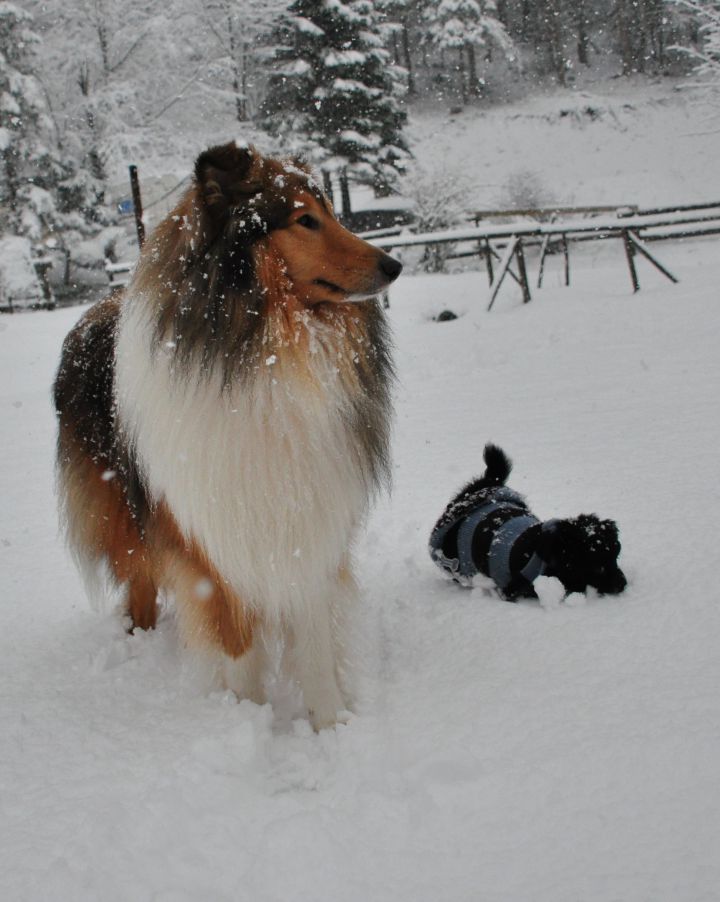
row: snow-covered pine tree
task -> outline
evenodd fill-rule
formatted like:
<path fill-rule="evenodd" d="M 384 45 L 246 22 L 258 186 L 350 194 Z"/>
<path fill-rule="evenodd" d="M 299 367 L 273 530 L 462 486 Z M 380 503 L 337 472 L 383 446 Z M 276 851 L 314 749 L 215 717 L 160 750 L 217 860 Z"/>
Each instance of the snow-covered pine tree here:
<path fill-rule="evenodd" d="M 386 45 L 392 50 L 395 63 L 405 69 L 408 98 L 416 95 L 415 74 L 415 65 L 411 48 L 412 41 L 411 30 L 417 27 L 418 21 L 421 16 L 422 5 L 421 0 L 375 0 L 374 4 L 382 22 Z"/>
<path fill-rule="evenodd" d="M 656 71 L 662 68 L 665 62 L 666 34 L 669 22 L 666 0 L 615 0 L 610 17 L 616 37 L 617 45 L 621 60 L 623 75 Z"/>
<path fill-rule="evenodd" d="M 53 192 L 63 173 L 54 144 L 53 125 L 42 86 L 33 71 L 34 54 L 41 40 L 32 28 L 32 16 L 17 5 L 3 0 L 0 4 L 0 234 L 22 235 L 37 240 L 55 228 L 58 216 Z"/>
<path fill-rule="evenodd" d="M 38 74 L 38 66 L 44 51 L 43 42 L 33 27 L 33 15 L 15 4 L 0 0 L 0 237 L 7 235 L 25 243 L 24 255 L 29 260 L 31 246 L 45 257 L 49 252 L 56 263 L 50 278 L 56 284 L 71 285 L 71 264 L 75 258 L 75 252 L 113 221 L 113 214 L 103 203 L 103 184 L 85 163 L 87 147 L 83 145 L 81 136 L 69 129 L 61 146 L 59 129 L 46 92 Z M 102 249 L 96 265 L 102 265 Z"/>
<path fill-rule="evenodd" d="M 394 64 L 384 44 L 376 12 L 370 0 L 295 0 L 274 31 L 274 47 L 267 94 L 259 119 L 261 125 L 280 140 L 284 149 L 305 154 L 313 163 L 334 170 L 346 168 L 352 176 L 374 186 L 379 193 L 386 193 L 404 167 L 409 153 L 401 130 L 407 117 L 401 103 L 404 86 L 404 71 Z"/>
<path fill-rule="evenodd" d="M 467 102 L 468 97 L 481 93 L 481 82 L 478 72 L 477 55 L 478 51 L 490 52 L 493 47 L 498 49 L 509 58 L 514 54 L 514 45 L 498 16 L 495 0 L 431 0 L 426 7 L 425 16 L 427 26 L 426 37 L 440 49 L 458 54 L 456 68 L 463 103 Z"/>
<path fill-rule="evenodd" d="M 684 11 L 693 21 L 697 28 L 699 46 L 681 48 L 693 60 L 700 85 L 716 98 L 720 91 L 720 0 L 666 0 L 666 4 Z"/>

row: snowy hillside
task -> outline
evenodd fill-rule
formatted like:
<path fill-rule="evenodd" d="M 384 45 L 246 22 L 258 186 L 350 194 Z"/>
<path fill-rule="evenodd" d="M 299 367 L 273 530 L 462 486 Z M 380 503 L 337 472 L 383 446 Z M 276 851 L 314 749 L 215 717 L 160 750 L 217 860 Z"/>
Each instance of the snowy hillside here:
<path fill-rule="evenodd" d="M 643 266 L 641 293 L 633 297 L 619 244 L 573 251 L 573 286 L 561 287 L 558 263 L 550 260 L 545 288 L 524 308 L 513 287 L 504 288 L 491 315 L 485 312 L 487 284 L 483 273 L 402 278 L 391 296 L 398 371 L 394 493 L 377 506 L 357 553 L 366 602 L 357 628 L 362 708 L 347 726 L 317 735 L 296 718 L 288 687 L 277 687 L 274 711 L 207 690 L 197 669 L 180 653 L 169 611 L 155 633 L 127 637 L 115 616 L 92 613 L 56 532 L 52 479 L 54 424 L 48 393 L 63 336 L 82 311 L 75 309 L 0 319 L 1 508 L 0 513 L 0 898 L 9 902 L 52 899 L 115 902 L 276 902 L 280 900 L 558 902 L 629 900 L 710 902 L 720 883 L 719 601 L 717 588 L 718 480 L 718 243 L 715 239 L 657 248 L 682 281 L 677 287 Z M 512 604 L 446 583 L 427 555 L 427 535 L 451 493 L 479 468 L 485 441 L 501 443 L 516 462 L 512 481 L 542 518 L 592 511 L 618 520 L 629 587 L 624 596 L 542 608 L 536 601 Z M 448 305 L 461 317 L 437 324 L 430 318 Z"/>
<path fill-rule="evenodd" d="M 657 83 L 624 80 L 590 82 L 582 89 L 536 94 L 514 103 L 456 114 L 434 110 L 414 111 L 409 123 L 415 157 L 425 168 L 441 168 L 468 181 L 473 205 L 481 209 L 512 206 L 511 183 L 529 173 L 543 190 L 545 204 L 575 205 L 636 204 L 643 206 L 691 203 L 720 198 L 720 171 L 716 163 L 720 152 L 720 135 L 710 110 L 693 93 L 667 79 Z"/>
<path fill-rule="evenodd" d="M 720 130 L 713 128 L 709 110 L 692 92 L 679 91 L 669 79 L 657 84 L 623 79 L 616 82 L 590 82 L 581 89 L 538 92 L 507 105 L 472 107 L 453 115 L 446 108 L 419 105 L 410 109 L 408 135 L 415 162 L 421 171 L 463 186 L 464 207 L 469 210 L 513 207 L 519 199 L 523 204 L 598 205 L 669 205 L 720 199 Z M 271 143 L 266 135 L 214 118 L 201 133 L 184 120 L 180 110 L 172 145 L 159 141 L 142 146 L 135 157 L 124 157 L 113 173 L 113 198 L 128 197 L 127 162 L 131 158 L 139 165 L 148 222 L 153 224 L 169 211 L 186 184 L 165 198 L 168 190 L 187 176 L 196 155 L 207 146 L 238 136 L 268 150 Z M 353 191 L 355 207 L 378 206 L 369 189 Z"/>

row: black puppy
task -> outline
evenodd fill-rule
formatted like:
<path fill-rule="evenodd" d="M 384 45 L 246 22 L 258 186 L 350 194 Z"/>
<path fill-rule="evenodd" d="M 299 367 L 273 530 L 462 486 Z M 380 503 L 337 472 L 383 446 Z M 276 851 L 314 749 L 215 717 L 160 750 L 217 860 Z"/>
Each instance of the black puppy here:
<path fill-rule="evenodd" d="M 611 520 L 601 520 L 593 514 L 582 514 L 572 519 L 557 519 L 541 522 L 531 513 L 523 497 L 505 486 L 513 464 L 501 449 L 489 443 L 484 450 L 485 474 L 464 487 L 448 506 L 434 528 L 430 540 L 430 553 L 435 562 L 460 582 L 470 585 L 477 572 L 493 579 L 503 597 L 511 601 L 521 597 L 537 597 L 533 587 L 534 580 L 540 575 L 558 577 L 568 593 L 583 592 L 590 586 L 603 594 L 618 594 L 624 590 L 627 580 L 617 564 L 620 547 L 617 525 Z"/>

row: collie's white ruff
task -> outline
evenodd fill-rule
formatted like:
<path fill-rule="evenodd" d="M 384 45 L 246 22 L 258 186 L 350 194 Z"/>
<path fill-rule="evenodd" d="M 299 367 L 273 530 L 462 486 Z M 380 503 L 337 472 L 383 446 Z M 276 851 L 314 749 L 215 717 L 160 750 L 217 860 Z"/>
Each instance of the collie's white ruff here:
<path fill-rule="evenodd" d="M 236 594 L 259 615 L 266 628 L 283 631 L 316 726 L 332 723 L 348 701 L 339 691 L 343 637 L 338 634 L 356 595 L 350 557 L 352 539 L 365 514 L 372 486 L 351 433 L 349 392 L 339 370 L 340 357 L 347 352 L 347 339 L 309 315 L 295 315 L 295 341 L 309 340 L 309 354 L 293 354 L 292 339 L 279 340 L 271 322 L 266 327 L 266 348 L 246 382 L 223 388 L 220 373 L 176 372 L 172 345 L 153 344 L 155 323 L 149 298 L 129 297 L 123 305 L 116 348 L 116 386 L 119 422 L 135 452 L 150 496 L 156 503 L 164 500 L 186 538 L 195 540 Z M 257 646 L 236 662 L 224 661 L 225 681 L 235 690 L 256 697 L 260 651 Z M 194 636 L 183 636 L 192 645 Z"/>

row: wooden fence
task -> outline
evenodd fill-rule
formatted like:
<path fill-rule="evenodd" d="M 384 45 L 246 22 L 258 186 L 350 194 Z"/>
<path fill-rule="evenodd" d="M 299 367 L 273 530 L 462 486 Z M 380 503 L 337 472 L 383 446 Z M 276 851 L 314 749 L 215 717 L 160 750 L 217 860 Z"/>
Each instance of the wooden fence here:
<path fill-rule="evenodd" d="M 490 285 L 490 298 L 488 310 L 492 309 L 503 281 L 508 274 L 520 285 L 525 303 L 532 300 L 524 251 L 529 244 L 540 245 L 540 259 L 537 286 L 542 285 L 546 256 L 552 251 L 560 249 L 564 258 L 566 286 L 570 284 L 569 244 L 578 241 L 617 239 L 622 241 L 634 293 L 641 289 L 635 259 L 641 255 L 672 282 L 679 281 L 657 258 L 646 245 L 651 241 L 719 234 L 720 230 L 720 202 L 632 213 L 625 207 L 620 215 L 581 219 L 570 218 L 546 222 L 518 222 L 503 224 L 489 224 L 421 234 L 399 234 L 373 238 L 372 243 L 390 252 L 403 247 L 433 246 L 472 243 L 475 247 L 461 255 L 481 257 L 485 264 Z"/>
<path fill-rule="evenodd" d="M 485 265 L 490 286 L 490 298 L 488 309 L 492 309 L 502 284 L 508 275 L 520 285 L 525 303 L 532 299 L 525 255 L 527 246 L 540 247 L 537 287 L 542 286 L 547 255 L 558 252 L 563 255 L 565 284 L 570 285 L 570 243 L 614 239 L 622 241 L 633 290 L 641 289 L 635 259 L 643 257 L 674 283 L 678 280 L 647 247 L 650 242 L 720 234 L 720 202 L 641 210 L 629 205 L 618 207 L 549 208 L 545 210 L 511 211 L 483 211 L 472 216 L 479 223 L 485 215 L 501 218 L 533 215 L 535 219 L 509 223 L 487 223 L 448 230 L 418 234 L 403 232 L 399 227 L 380 229 L 362 235 L 375 245 L 389 251 L 405 247 L 459 245 L 470 248 L 450 255 L 454 258 L 477 256 Z M 133 263 L 107 263 L 108 280 L 113 287 L 126 285 Z M 550 222 L 536 221 L 543 214 L 551 214 Z M 566 217 L 558 220 L 561 213 Z"/>

